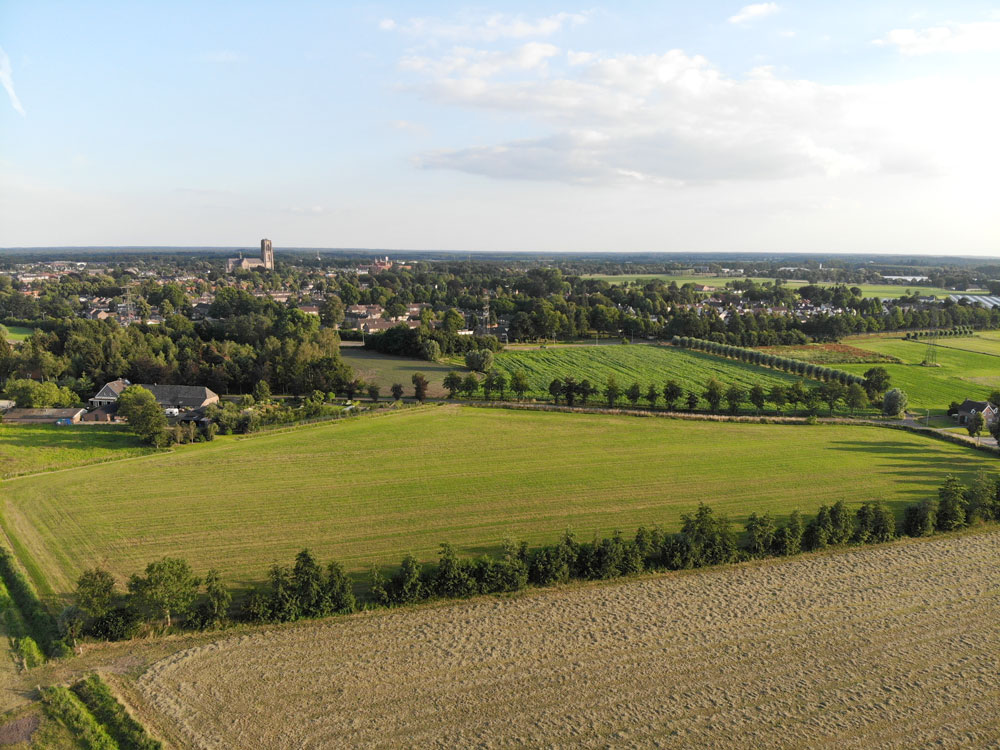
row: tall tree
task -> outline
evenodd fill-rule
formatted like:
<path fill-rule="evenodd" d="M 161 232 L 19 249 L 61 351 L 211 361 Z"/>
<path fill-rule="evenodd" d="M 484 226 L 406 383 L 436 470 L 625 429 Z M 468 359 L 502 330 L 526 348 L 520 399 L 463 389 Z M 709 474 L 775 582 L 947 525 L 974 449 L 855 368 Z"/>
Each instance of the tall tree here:
<path fill-rule="evenodd" d="M 755 384 L 749 391 L 749 400 L 751 404 L 753 404 L 758 414 L 763 408 L 766 400 L 765 391 L 759 384 Z"/>
<path fill-rule="evenodd" d="M 621 390 L 617 382 L 616 378 L 613 376 L 608 376 L 604 390 L 604 395 L 607 401 L 609 407 L 614 407 L 621 394 Z"/>
<path fill-rule="evenodd" d="M 722 385 L 714 377 L 710 379 L 702 396 L 709 405 L 710 411 L 714 412 L 718 412 L 720 406 L 723 399 L 724 391 Z"/>
<path fill-rule="evenodd" d="M 683 390 L 679 384 L 673 380 L 669 380 L 664 386 L 663 392 L 666 408 L 672 411 L 674 408 L 676 403 L 683 395 Z"/>
<path fill-rule="evenodd" d="M 646 392 L 645 397 L 651 408 L 655 408 L 657 402 L 659 398 L 659 391 L 656 385 L 650 384 Z"/>
<path fill-rule="evenodd" d="M 145 442 L 155 443 L 162 434 L 167 425 L 167 421 L 163 409 L 157 402 L 154 396 L 149 390 L 137 385 L 132 385 L 125 389 L 120 395 L 117 401 L 117 413 L 128 421 L 130 428 Z"/>
<path fill-rule="evenodd" d="M 75 605 L 88 616 L 95 619 L 102 617 L 110 610 L 114 593 L 114 578 L 108 571 L 98 568 L 85 570 L 78 580 L 75 593 Z"/>
<path fill-rule="evenodd" d="M 426 398 L 429 384 L 423 373 L 417 372 L 410 377 L 414 388 L 414 397 L 419 402 L 423 402 Z"/>
<path fill-rule="evenodd" d="M 729 387 L 725 393 L 725 398 L 729 406 L 730 413 L 734 415 L 738 413 L 740 406 L 746 398 L 746 392 L 739 386 L 735 384 Z"/>
<path fill-rule="evenodd" d="M 638 402 L 643 394 L 638 383 L 633 382 L 626 391 L 626 396 L 631 403 L 633 407 L 637 406 Z"/>
<path fill-rule="evenodd" d="M 510 385 L 511 389 L 517 396 L 518 400 L 523 400 L 524 397 L 530 386 L 525 372 L 521 370 L 516 370 L 511 375 Z"/>
<path fill-rule="evenodd" d="M 162 560 L 150 563 L 146 567 L 144 576 L 133 574 L 128 583 L 128 590 L 135 600 L 140 610 L 152 617 L 162 617 L 166 625 L 170 628 L 173 616 L 183 616 L 189 612 L 197 596 L 200 581 L 193 573 L 187 562 L 181 558 L 164 557 Z"/>
<path fill-rule="evenodd" d="M 947 475 L 943 484 L 939 489 L 939 497 L 936 520 L 936 526 L 939 531 L 951 531 L 963 527 L 966 522 L 966 505 L 964 488 L 958 479 L 953 475 Z"/>
<path fill-rule="evenodd" d="M 784 386 L 780 384 L 776 384 L 770 389 L 769 400 L 775 405 L 777 414 L 778 412 L 779 414 L 787 402 L 787 392 Z"/>

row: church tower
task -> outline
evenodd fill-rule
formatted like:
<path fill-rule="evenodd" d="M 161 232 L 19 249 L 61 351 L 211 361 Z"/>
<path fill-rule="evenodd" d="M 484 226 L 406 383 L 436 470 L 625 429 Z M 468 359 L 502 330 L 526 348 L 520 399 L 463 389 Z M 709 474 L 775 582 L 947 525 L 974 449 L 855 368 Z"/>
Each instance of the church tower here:
<path fill-rule="evenodd" d="M 271 241 L 268 239 L 261 239 L 261 258 L 265 269 L 270 270 L 274 270 L 274 258 Z"/>

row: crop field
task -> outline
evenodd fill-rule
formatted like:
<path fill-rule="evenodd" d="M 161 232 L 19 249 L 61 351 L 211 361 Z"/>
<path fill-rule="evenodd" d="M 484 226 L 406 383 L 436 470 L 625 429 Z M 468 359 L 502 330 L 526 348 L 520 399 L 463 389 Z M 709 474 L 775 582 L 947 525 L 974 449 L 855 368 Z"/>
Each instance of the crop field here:
<path fill-rule="evenodd" d="M 700 395 L 712 376 L 726 385 L 738 384 L 746 388 L 758 384 L 767 389 L 778 383 L 788 385 L 800 378 L 782 372 L 690 350 L 664 346 L 637 345 L 589 346 L 510 351 L 496 354 L 494 366 L 508 377 L 518 369 L 526 373 L 530 386 L 529 397 L 549 399 L 548 387 L 553 379 L 571 375 L 579 381 L 589 379 L 592 384 L 602 389 L 608 377 L 613 375 L 622 389 L 637 381 L 644 391 L 649 384 L 655 384 L 661 392 L 666 381 L 673 378 L 686 392 L 692 390 Z"/>
<path fill-rule="evenodd" d="M 996 616 L 1000 569 L 1000 532 L 808 556 L 788 561 L 557 590 L 404 611 L 377 613 L 236 637 L 189 649 L 153 665 L 137 682 L 150 709 L 187 747 L 208 750 L 237 747 L 254 750 L 313 747 L 600 747 L 625 746 L 747 748 L 997 747 L 1000 743 L 1000 621 Z"/>
<path fill-rule="evenodd" d="M 868 363 L 895 362 L 899 360 L 884 354 L 843 344 L 829 343 L 816 344 L 758 347 L 760 351 L 771 354 L 812 363 L 826 365 L 856 363 Z"/>
<path fill-rule="evenodd" d="M 340 353 L 343 361 L 352 367 L 356 375 L 369 383 L 373 382 L 381 386 L 381 396 L 385 398 L 390 396 L 390 388 L 395 383 L 403 384 L 405 390 L 404 397 L 413 397 L 412 375 L 417 372 L 422 372 L 429 382 L 428 397 L 439 398 L 448 394 L 442 383 L 444 377 L 452 368 L 446 364 L 385 354 L 354 346 L 341 346 Z"/>
<path fill-rule="evenodd" d="M 430 406 L 376 417 L 365 417 L 239 440 L 229 439 L 125 462 L 12 480 L 4 484 L 2 522 L 35 584 L 45 594 L 65 594 L 83 569 L 100 563 L 122 580 L 165 554 L 184 556 L 199 573 L 216 566 L 231 585 L 246 586 L 262 582 L 271 564 L 288 564 L 306 546 L 322 560 L 337 559 L 356 575 L 374 564 L 395 566 L 406 552 L 432 562 L 442 541 L 452 542 L 466 556 L 497 550 L 506 536 L 536 544 L 552 542 L 569 527 L 583 540 L 618 529 L 628 533 L 641 524 L 677 530 L 680 517 L 704 501 L 741 524 L 750 512 L 769 511 L 780 518 L 796 508 L 806 513 L 843 498 L 851 504 L 882 497 L 900 514 L 903 505 L 934 494 L 947 472 L 968 478 L 980 467 L 993 467 L 996 460 L 957 446 L 903 432 L 863 426 L 738 424 L 600 415 L 530 412 L 450 406 Z"/>
<path fill-rule="evenodd" d="M 137 438 L 120 426 L 88 425 L 59 426 L 53 425 L 0 425 L 0 478 L 43 472 L 150 453 L 152 449 L 140 444 Z"/>
<path fill-rule="evenodd" d="M 855 337 L 844 340 L 846 344 L 899 358 L 900 364 L 881 364 L 891 375 L 891 386 L 898 386 L 907 393 L 910 407 L 944 413 L 951 401 L 962 402 L 965 398 L 985 399 L 993 389 L 1000 387 L 1000 363 L 995 356 L 936 346 L 937 367 L 931 367 L 920 365 L 927 353 L 927 343 L 918 341 L 907 341 L 899 337 Z M 861 375 L 870 365 L 855 365 L 838 366 L 847 371 Z"/>

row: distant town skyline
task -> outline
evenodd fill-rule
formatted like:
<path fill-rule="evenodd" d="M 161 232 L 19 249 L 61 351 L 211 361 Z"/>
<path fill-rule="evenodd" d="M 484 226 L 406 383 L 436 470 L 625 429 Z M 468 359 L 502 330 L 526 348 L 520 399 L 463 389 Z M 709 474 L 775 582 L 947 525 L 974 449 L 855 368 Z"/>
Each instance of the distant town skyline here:
<path fill-rule="evenodd" d="M 797 252 L 1000 256 L 1000 229 L 994 184 L 1000 161 L 996 138 L 1000 121 L 1000 4 L 961 2 L 920 6 L 904 3 L 713 3 L 504 4 L 492 8 L 451 3 L 176 3 L 148 6 L 117 2 L 78 6 L 31 1 L 0 5 L 0 246 L 242 246 L 255 237 L 273 237 L 276 246 L 513 252 Z"/>

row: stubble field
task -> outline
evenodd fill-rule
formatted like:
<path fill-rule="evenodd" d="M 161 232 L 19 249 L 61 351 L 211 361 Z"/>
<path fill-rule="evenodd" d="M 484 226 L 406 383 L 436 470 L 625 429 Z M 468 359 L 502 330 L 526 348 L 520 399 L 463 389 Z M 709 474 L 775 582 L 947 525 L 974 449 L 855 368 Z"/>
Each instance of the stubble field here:
<path fill-rule="evenodd" d="M 786 561 L 555 591 L 399 612 L 375 613 L 229 639 L 184 651 L 157 663 L 139 678 L 139 687 L 160 725 L 183 746 L 202 750 L 355 747 L 745 747 L 845 748 L 994 747 L 1000 742 L 1000 618 L 1000 532 L 847 551 Z"/>
<path fill-rule="evenodd" d="M 734 424 L 604 415 L 543 413 L 450 406 L 430 406 L 382 416 L 360 418 L 238 440 L 232 438 L 137 459 L 6 481 L 1 499 L 3 527 L 41 594 L 66 595 L 83 569 L 101 564 L 122 581 L 164 555 L 184 556 L 199 574 L 217 567 L 229 585 L 252 586 L 264 581 L 271 564 L 290 564 L 296 553 L 307 546 L 322 560 L 337 559 L 352 573 L 362 575 L 371 564 L 395 566 L 407 552 L 426 562 L 437 560 L 438 544 L 450 541 L 463 556 L 497 551 L 506 536 L 534 545 L 552 542 L 569 527 L 582 539 L 658 524 L 672 532 L 703 501 L 741 525 L 749 513 L 769 511 L 780 520 L 793 510 L 811 513 L 821 504 L 884 499 L 900 516 L 904 505 L 933 495 L 949 471 L 968 481 L 978 468 L 994 469 L 996 459 L 956 446 L 903 432 L 863 426 Z"/>

